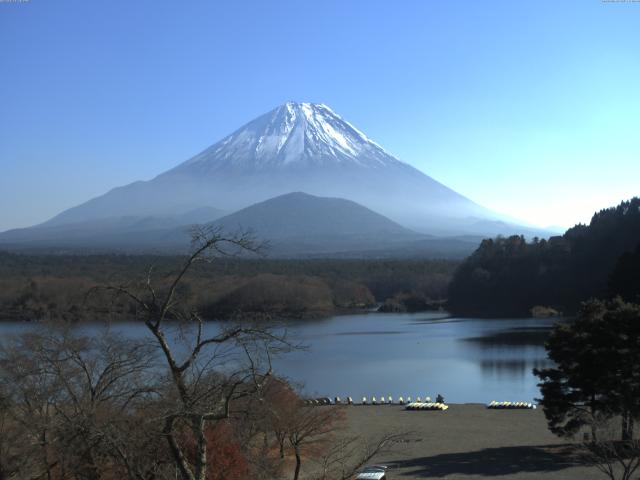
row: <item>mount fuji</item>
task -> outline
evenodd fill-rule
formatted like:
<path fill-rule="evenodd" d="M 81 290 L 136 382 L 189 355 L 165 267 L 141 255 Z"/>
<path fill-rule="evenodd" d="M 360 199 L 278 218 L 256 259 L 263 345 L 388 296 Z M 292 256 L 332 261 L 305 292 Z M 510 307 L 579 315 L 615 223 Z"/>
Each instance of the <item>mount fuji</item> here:
<path fill-rule="evenodd" d="M 211 211 L 231 213 L 268 199 L 293 192 L 303 192 L 314 196 L 347 199 L 370 209 L 415 232 L 441 236 L 528 233 L 527 229 L 509 223 L 499 215 L 477 204 L 406 163 L 400 161 L 324 104 L 288 102 L 252 121 L 190 159 L 148 181 L 140 181 L 113 189 L 107 193 L 63 212 L 43 224 L 16 232 L 6 232 L 0 238 L 9 236 L 16 242 L 37 230 L 40 241 L 47 236 L 45 232 L 66 230 L 78 232 L 83 226 L 120 224 L 124 218 L 129 230 L 139 224 L 169 223 L 176 226 L 193 223 L 194 213 Z M 210 218 L 198 218 L 196 224 L 214 220 L 223 214 Z"/>

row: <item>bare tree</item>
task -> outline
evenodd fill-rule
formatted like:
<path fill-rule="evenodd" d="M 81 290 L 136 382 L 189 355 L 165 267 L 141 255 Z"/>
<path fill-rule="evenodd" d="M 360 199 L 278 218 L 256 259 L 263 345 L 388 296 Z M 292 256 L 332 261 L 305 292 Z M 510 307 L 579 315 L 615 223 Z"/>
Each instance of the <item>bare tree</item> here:
<path fill-rule="evenodd" d="M 103 288 L 129 299 L 135 306 L 139 316 L 157 344 L 168 370 L 168 389 L 165 396 L 162 434 L 166 441 L 171 455 L 183 480 L 204 480 L 212 459 L 207 449 L 207 426 L 231 417 L 234 413 L 234 405 L 239 404 L 241 399 L 259 393 L 263 388 L 271 373 L 270 352 L 286 346 L 283 338 L 275 336 L 262 326 L 240 324 L 226 327 L 211 333 L 207 331 L 203 320 L 196 310 L 186 308 L 178 293 L 181 283 L 192 267 L 198 262 L 246 252 L 259 253 L 263 247 L 248 233 L 226 236 L 221 229 L 204 228 L 194 231 L 192 252 L 178 271 L 168 282 L 166 288 L 156 289 L 152 280 L 151 268 L 141 289 L 131 285 L 108 286 Z M 173 325 L 179 325 L 183 344 L 171 343 L 169 333 Z"/>
<path fill-rule="evenodd" d="M 37 361 L 29 353 L 34 339 L 34 335 L 26 335 L 7 345 L 3 345 L 2 357 L 0 361 L 0 379 L 3 389 L 7 394 L 8 407 L 5 413 L 5 425 L 13 427 L 13 437 L 19 440 L 20 447 L 18 453 L 24 460 L 18 472 L 23 475 L 27 472 L 34 478 L 52 478 L 52 470 L 57 465 L 57 461 L 49 457 L 55 429 L 55 412 L 54 405 L 57 400 L 56 381 L 53 377 L 43 374 Z"/>
<path fill-rule="evenodd" d="M 279 457 L 281 460 L 285 458 L 288 434 L 291 427 L 291 414 L 299 408 L 301 399 L 294 389 L 285 381 L 278 378 L 273 378 L 271 382 L 267 385 L 263 393 L 263 401 L 259 406 L 259 414 L 262 419 L 262 423 L 261 427 L 265 435 L 272 434 L 275 438 Z"/>
<path fill-rule="evenodd" d="M 7 480 L 16 476 L 18 472 L 24 469 L 24 464 L 27 460 L 24 454 L 26 453 L 20 446 L 20 431 L 12 417 L 11 412 L 11 402 L 4 393 L 0 389 L 0 480 Z"/>
<path fill-rule="evenodd" d="M 117 471 L 119 476 L 137 480 L 151 478 L 158 467 L 158 460 L 146 454 L 153 441 L 139 441 L 153 436 L 135 434 L 148 430 L 148 424 L 138 412 L 157 394 L 154 387 L 152 369 L 154 350 L 147 344 L 120 338 L 116 342 L 109 333 L 92 338 L 80 336 L 65 329 L 39 331 L 23 335 L 4 345 L 0 361 L 1 382 L 11 394 L 8 418 L 16 428 L 23 459 L 29 461 L 21 466 L 20 477 L 43 478 L 64 478 L 67 474 L 77 478 L 96 479 Z"/>
<path fill-rule="evenodd" d="M 586 464 L 596 468 L 611 480 L 631 480 L 640 468 L 640 440 L 633 438 L 625 440 L 619 440 L 620 428 L 615 425 L 616 417 L 601 415 L 591 425 L 592 430 L 597 431 L 597 437 L 592 436 L 591 440 L 583 443 L 580 450 L 580 459 Z M 622 429 L 626 428 L 622 424 Z"/>
<path fill-rule="evenodd" d="M 588 465 L 594 466 L 611 480 L 630 480 L 634 475 L 640 466 L 640 441 L 636 440 L 630 440 L 628 441 L 601 441 L 589 443 L 583 445 L 583 457 Z"/>
<path fill-rule="evenodd" d="M 270 432 L 275 438 L 275 445 L 281 460 L 290 452 L 295 456 L 294 479 L 299 478 L 303 461 L 308 460 L 312 461 L 316 468 L 306 474 L 321 480 L 345 480 L 353 477 L 356 472 L 376 455 L 389 451 L 409 437 L 410 432 L 394 432 L 373 438 L 344 435 L 343 431 L 347 408 L 343 406 L 313 406 L 305 403 L 291 386 L 285 381 L 275 378 L 265 388 L 263 398 L 264 402 L 257 411 L 264 421 L 261 427 L 265 433 Z"/>
<path fill-rule="evenodd" d="M 344 418 L 344 410 L 340 407 L 328 406 L 320 407 L 310 406 L 298 401 L 298 404 L 293 408 L 288 417 L 287 438 L 295 456 L 295 467 L 293 476 L 293 480 L 298 480 L 302 463 L 304 450 L 319 449 L 327 445 L 330 437 L 336 430 L 336 423 Z"/>
<path fill-rule="evenodd" d="M 373 440 L 366 440 L 359 436 L 342 437 L 335 440 L 324 454 L 314 461 L 319 464 L 321 472 L 316 480 L 347 480 L 353 478 L 357 471 L 363 467 L 376 456 L 393 450 L 399 444 L 407 440 L 411 433 L 405 432 L 398 432 L 385 434 Z"/>

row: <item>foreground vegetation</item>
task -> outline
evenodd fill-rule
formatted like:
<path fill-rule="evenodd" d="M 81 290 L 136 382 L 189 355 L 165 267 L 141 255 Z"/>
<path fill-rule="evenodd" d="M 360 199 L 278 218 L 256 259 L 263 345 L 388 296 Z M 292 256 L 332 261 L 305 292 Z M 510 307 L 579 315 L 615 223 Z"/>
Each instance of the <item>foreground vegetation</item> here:
<path fill-rule="evenodd" d="M 174 273 L 158 282 L 150 270 L 142 282 L 109 282 L 94 289 L 107 310 L 123 301 L 130 307 L 129 313 L 146 328 L 148 335 L 142 339 L 125 339 L 106 330 L 104 335 L 87 337 L 59 322 L 55 328 L 28 333 L 2 343 L 0 354 L 0 479 L 154 480 L 179 478 L 186 480 L 299 477 L 303 462 L 314 460 L 323 466 L 318 478 L 344 480 L 377 452 L 393 444 L 399 436 L 383 435 L 372 444 L 356 437 L 330 442 L 343 419 L 342 409 L 307 406 L 286 382 L 273 376 L 270 359 L 295 347 L 285 335 L 275 333 L 263 322 L 228 323 L 212 334 L 205 334 L 202 315 L 188 303 L 180 293 L 185 277 L 198 265 L 220 253 L 224 244 L 252 252 L 256 246 L 246 237 L 224 237 L 217 231 L 206 231 L 196 237 L 193 252 Z"/>
<path fill-rule="evenodd" d="M 551 431 L 561 437 L 572 438 L 579 434 L 584 434 L 583 455 L 586 461 L 596 466 L 611 479 L 631 479 L 640 467 L 640 441 L 635 425 L 640 419 L 640 305 L 626 303 L 619 298 L 606 302 L 594 300 L 583 303 L 578 315 L 571 323 L 558 324 L 552 332 L 546 346 L 550 360 L 554 363 L 553 367 L 533 371 L 541 380 L 542 405 Z"/>

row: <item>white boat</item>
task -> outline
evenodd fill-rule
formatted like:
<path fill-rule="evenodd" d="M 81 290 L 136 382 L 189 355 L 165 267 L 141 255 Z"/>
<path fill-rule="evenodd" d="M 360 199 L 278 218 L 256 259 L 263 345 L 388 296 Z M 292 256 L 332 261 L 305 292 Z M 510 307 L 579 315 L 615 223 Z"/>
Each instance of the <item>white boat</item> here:
<path fill-rule="evenodd" d="M 378 465 L 374 465 L 363 468 L 356 477 L 356 480 L 386 480 L 386 474 L 387 466 Z"/>

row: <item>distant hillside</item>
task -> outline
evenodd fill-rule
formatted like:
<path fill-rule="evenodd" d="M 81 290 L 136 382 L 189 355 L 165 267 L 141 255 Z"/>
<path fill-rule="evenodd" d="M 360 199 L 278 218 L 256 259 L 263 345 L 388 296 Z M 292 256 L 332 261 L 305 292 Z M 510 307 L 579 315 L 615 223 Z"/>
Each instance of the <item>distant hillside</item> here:
<path fill-rule="evenodd" d="M 640 244 L 640 198 L 634 198 L 615 207 L 603 210 L 594 215 L 589 225 L 578 225 L 568 230 L 565 235 L 527 243 L 523 237 L 516 236 L 484 240 L 476 251 L 459 267 L 449 288 L 449 305 L 451 310 L 459 314 L 476 315 L 527 315 L 532 307 L 537 305 L 550 306 L 566 313 L 574 312 L 581 301 L 594 297 L 606 297 L 624 293 L 627 298 L 632 299 L 640 292 L 628 291 L 628 285 L 638 285 L 638 278 L 623 263 L 635 258 L 632 253 Z M 627 286 L 623 289 L 621 283 Z"/>
<path fill-rule="evenodd" d="M 120 216 L 80 221 L 73 223 L 61 225 L 42 224 L 34 227 L 10 230 L 0 234 L 0 247 L 18 249 L 79 249 L 91 251 L 142 249 L 149 251 L 160 246 L 175 245 L 185 245 L 188 240 L 186 233 L 176 244 L 172 234 L 177 229 L 184 231 L 190 226 L 214 221 L 226 213 L 211 207 L 201 207 L 181 214 L 161 216 Z"/>
<path fill-rule="evenodd" d="M 214 224 L 223 226 L 228 230 L 249 227 L 260 237 L 272 240 L 289 239 L 299 239 L 305 241 L 313 241 L 319 236 L 369 239 L 373 238 L 388 242 L 397 239 L 416 239 L 425 237 L 409 230 L 381 215 L 352 201 L 339 198 L 319 197 L 300 192 L 296 192 L 283 195 L 261 202 L 219 219 Z"/>
<path fill-rule="evenodd" d="M 270 257 L 299 258 L 327 257 L 338 258 L 462 258 L 470 254 L 480 241 L 481 237 L 434 237 L 414 232 L 371 210 L 350 200 L 312 196 L 305 193 L 297 192 L 283 195 L 258 203 L 216 220 L 221 211 L 211 208 L 203 208 L 181 215 L 166 217 L 121 217 L 82 221 L 74 224 L 56 225 L 47 224 L 26 229 L 14 230 L 0 234 L 0 247 L 16 251 L 54 253 L 106 253 L 110 252 L 175 254 L 187 252 L 190 244 L 190 228 L 195 224 L 204 224 L 222 228 L 227 233 L 249 230 L 261 241 L 267 241 L 269 245 L 267 253 Z"/>
<path fill-rule="evenodd" d="M 300 192 L 284 195 L 259 203 L 217 220 L 214 224 L 230 231 L 249 229 L 259 238 L 270 242 L 269 254 L 273 256 L 320 256 L 345 257 L 426 256 L 460 258 L 469 254 L 481 239 L 474 237 L 448 238 L 444 239 L 416 233 L 365 207 L 349 200 L 313 196 Z"/>

